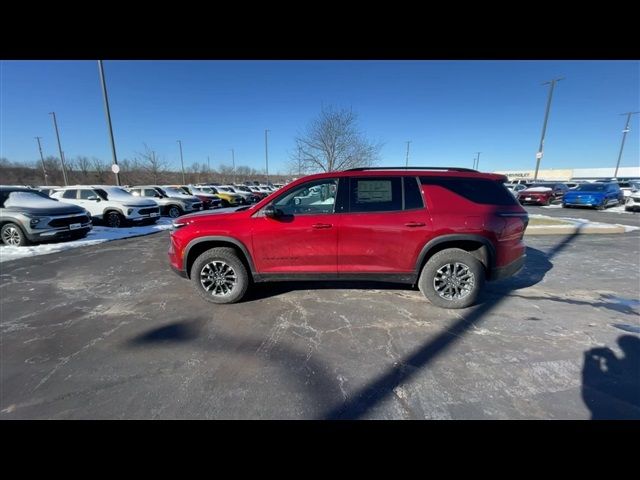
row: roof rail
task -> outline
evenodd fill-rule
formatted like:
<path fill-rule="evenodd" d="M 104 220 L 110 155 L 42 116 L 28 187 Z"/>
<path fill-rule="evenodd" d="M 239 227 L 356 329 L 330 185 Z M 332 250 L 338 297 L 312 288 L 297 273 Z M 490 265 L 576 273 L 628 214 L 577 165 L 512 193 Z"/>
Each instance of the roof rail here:
<path fill-rule="evenodd" d="M 406 166 L 402 167 L 361 167 L 348 169 L 343 171 L 355 171 L 378 170 L 422 170 L 445 171 L 473 172 L 479 172 L 476 170 L 467 168 L 457 167 L 413 167 Z"/>

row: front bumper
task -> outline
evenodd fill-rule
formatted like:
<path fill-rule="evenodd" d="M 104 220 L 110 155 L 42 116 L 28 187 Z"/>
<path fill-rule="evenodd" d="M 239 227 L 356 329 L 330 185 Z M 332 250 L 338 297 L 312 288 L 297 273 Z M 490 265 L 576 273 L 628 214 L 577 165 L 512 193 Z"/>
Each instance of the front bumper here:
<path fill-rule="evenodd" d="M 521 257 L 507 265 L 502 267 L 494 267 L 492 270 L 488 280 L 493 281 L 501 280 L 512 276 L 518 273 L 524 266 L 526 259 L 526 255 L 521 256 Z"/>
<path fill-rule="evenodd" d="M 93 228 L 90 222 L 80 227 L 72 230 L 67 227 L 63 227 L 59 228 L 42 230 L 36 229 L 30 229 L 25 233 L 28 240 L 34 243 L 38 243 L 83 237 Z"/>

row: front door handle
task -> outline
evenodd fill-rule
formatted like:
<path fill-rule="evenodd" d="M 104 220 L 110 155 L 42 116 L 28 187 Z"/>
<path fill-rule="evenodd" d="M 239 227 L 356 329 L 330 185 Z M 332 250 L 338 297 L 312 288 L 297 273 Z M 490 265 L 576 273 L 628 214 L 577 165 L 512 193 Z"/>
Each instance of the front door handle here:
<path fill-rule="evenodd" d="M 404 226 L 411 227 L 418 227 L 425 226 L 426 224 L 422 222 L 409 222 L 404 224 L 406 225 Z"/>
<path fill-rule="evenodd" d="M 312 228 L 317 229 L 327 229 L 332 227 L 332 224 L 318 223 L 312 225 Z"/>

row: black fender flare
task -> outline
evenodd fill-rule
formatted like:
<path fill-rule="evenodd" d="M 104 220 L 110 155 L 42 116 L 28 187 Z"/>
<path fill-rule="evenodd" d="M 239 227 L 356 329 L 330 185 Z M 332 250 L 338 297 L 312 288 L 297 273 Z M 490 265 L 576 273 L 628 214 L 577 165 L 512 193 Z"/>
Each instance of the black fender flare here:
<path fill-rule="evenodd" d="M 492 270 L 495 265 L 496 256 L 495 247 L 489 239 L 481 235 L 467 234 L 448 234 L 433 239 L 426 243 L 418 256 L 415 266 L 415 270 L 418 276 L 425 259 L 434 248 L 444 243 L 460 241 L 471 241 L 478 242 L 487 247 L 488 257 L 488 261 L 487 270 Z"/>
<path fill-rule="evenodd" d="M 223 242 L 227 242 L 232 244 L 240 249 L 244 255 L 250 267 L 250 274 L 254 277 L 256 270 L 253 261 L 248 249 L 246 247 L 242 242 L 232 237 L 224 236 L 203 236 L 191 240 L 184 249 L 183 260 L 183 270 L 188 277 L 190 272 L 187 269 L 187 264 L 189 257 L 190 250 L 195 246 L 204 242 L 214 241 Z"/>

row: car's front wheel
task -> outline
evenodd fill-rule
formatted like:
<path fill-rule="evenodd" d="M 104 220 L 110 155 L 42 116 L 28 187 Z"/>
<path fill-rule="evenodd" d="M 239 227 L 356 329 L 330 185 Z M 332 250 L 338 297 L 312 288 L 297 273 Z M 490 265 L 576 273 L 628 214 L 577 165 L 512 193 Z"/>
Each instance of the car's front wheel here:
<path fill-rule="evenodd" d="M 240 300 L 245 294 L 249 284 L 249 277 L 245 266 L 236 253 L 234 249 L 226 247 L 216 247 L 206 251 L 196 258 L 191 268 L 190 277 L 193 285 L 200 296 L 210 302 L 219 304 L 234 303 Z"/>
<path fill-rule="evenodd" d="M 124 226 L 124 217 L 120 213 L 112 211 L 106 214 L 105 221 L 108 227 L 114 228 L 118 228 Z"/>
<path fill-rule="evenodd" d="M 485 269 L 481 262 L 467 251 L 456 248 L 441 250 L 431 257 L 424 266 L 418 282 L 419 289 L 431 303 L 440 307 L 452 309 L 466 308 L 474 304 L 484 284 L 485 278 Z"/>
<path fill-rule="evenodd" d="M 4 244 L 10 246 L 26 246 L 29 242 L 21 228 L 17 225 L 13 223 L 6 223 L 0 231 L 0 236 Z"/>
<path fill-rule="evenodd" d="M 176 218 L 182 215 L 182 210 L 177 206 L 170 206 L 168 210 L 168 216 L 171 218 Z"/>

